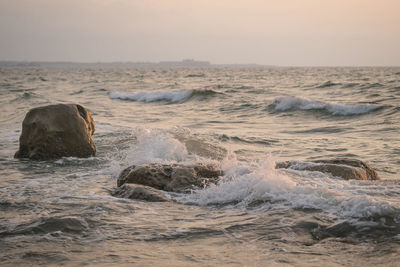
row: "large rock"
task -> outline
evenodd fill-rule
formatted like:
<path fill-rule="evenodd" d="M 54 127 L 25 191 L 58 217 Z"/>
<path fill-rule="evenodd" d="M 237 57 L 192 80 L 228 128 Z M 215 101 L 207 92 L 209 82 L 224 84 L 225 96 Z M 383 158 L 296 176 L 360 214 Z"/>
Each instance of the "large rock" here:
<path fill-rule="evenodd" d="M 205 186 L 210 183 L 215 183 L 220 176 L 223 175 L 222 171 L 218 170 L 214 165 L 200 164 L 185 166 L 187 165 L 173 164 L 169 165 L 159 164 L 144 164 L 140 165 L 134 165 L 129 167 L 122 171 L 116 185 L 121 186 L 126 183 L 146 185 L 161 190 L 175 192 L 184 192 L 193 188 Z"/>
<path fill-rule="evenodd" d="M 169 201 L 169 199 L 163 195 L 160 191 L 151 187 L 142 185 L 134 184 L 125 184 L 121 186 L 116 188 L 111 194 L 116 197 L 126 198 L 146 201 L 153 202 L 165 202 Z"/>
<path fill-rule="evenodd" d="M 96 151 L 95 145 L 92 136 L 95 130 L 94 121 L 89 111 L 80 105 L 74 104 L 59 104 L 35 108 L 30 110 L 26 115 L 22 125 L 22 132 L 19 140 L 20 142 L 19 150 L 15 154 L 14 158 L 27 158 L 39 160 L 46 159 L 64 157 L 62 156 L 85 157 L 94 156 Z"/>
<path fill-rule="evenodd" d="M 347 180 L 351 179 L 362 180 L 378 180 L 380 179 L 378 175 L 373 168 L 372 169 L 369 165 L 362 161 L 354 159 L 335 159 L 329 160 L 317 160 L 309 162 L 290 161 L 280 162 L 276 163 L 276 168 L 288 168 L 297 170 L 316 171 L 325 173 L 329 173 L 334 176 L 340 177 Z"/>

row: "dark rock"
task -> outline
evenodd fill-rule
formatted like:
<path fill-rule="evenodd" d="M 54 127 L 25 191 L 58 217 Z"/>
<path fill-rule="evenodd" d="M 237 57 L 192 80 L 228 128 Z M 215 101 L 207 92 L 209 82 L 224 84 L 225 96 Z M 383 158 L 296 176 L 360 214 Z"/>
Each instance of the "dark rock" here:
<path fill-rule="evenodd" d="M 117 197 L 133 199 L 142 200 L 152 202 L 166 202 L 170 200 L 164 196 L 160 191 L 151 187 L 142 185 L 134 184 L 125 184 L 121 186 L 116 188 L 112 193 L 113 196 Z"/>
<path fill-rule="evenodd" d="M 200 164 L 186 166 L 186 165 L 173 164 L 169 165 L 157 164 L 145 164 L 141 165 L 134 165 L 129 167 L 122 171 L 116 185 L 121 186 L 126 183 L 141 184 L 165 191 L 182 192 L 192 189 L 194 187 L 200 187 L 205 186 L 210 183 L 215 183 L 219 177 L 223 175 L 222 170 L 217 170 L 214 165 Z"/>
<path fill-rule="evenodd" d="M 334 176 L 340 177 L 346 180 L 352 179 L 361 180 L 378 180 L 380 179 L 377 173 L 369 165 L 362 161 L 354 159 L 335 159 L 331 160 L 317 160 L 306 163 L 307 162 L 291 161 L 279 162 L 276 164 L 276 168 L 288 168 L 297 170 L 316 171 L 325 173 L 329 173 Z"/>
<path fill-rule="evenodd" d="M 28 158 L 38 160 L 57 158 L 65 156 L 84 157 L 94 156 L 96 151 L 95 145 L 92 136 L 95 130 L 94 120 L 88 110 L 81 106 L 76 104 L 59 104 L 35 108 L 30 110 L 26 115 L 22 125 L 22 132 L 19 140 L 20 144 L 19 149 L 15 154 L 14 158 Z"/>

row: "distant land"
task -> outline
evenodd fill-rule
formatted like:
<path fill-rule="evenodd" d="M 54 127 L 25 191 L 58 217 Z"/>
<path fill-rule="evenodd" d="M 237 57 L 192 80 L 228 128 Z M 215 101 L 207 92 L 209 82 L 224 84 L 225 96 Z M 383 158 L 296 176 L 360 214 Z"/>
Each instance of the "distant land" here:
<path fill-rule="evenodd" d="M 271 65 L 247 64 L 213 64 L 208 61 L 200 61 L 192 59 L 185 59 L 180 61 L 171 61 L 149 62 L 67 62 L 62 61 L 58 62 L 40 61 L 0 61 L 0 67 L 221 67 L 225 66 L 240 67 L 274 67 Z"/>

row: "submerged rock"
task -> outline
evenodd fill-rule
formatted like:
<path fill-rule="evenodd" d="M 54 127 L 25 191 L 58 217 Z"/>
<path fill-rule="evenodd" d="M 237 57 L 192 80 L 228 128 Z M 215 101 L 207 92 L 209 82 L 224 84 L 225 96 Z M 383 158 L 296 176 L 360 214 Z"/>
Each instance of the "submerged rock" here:
<path fill-rule="evenodd" d="M 361 180 L 378 180 L 380 179 L 378 175 L 373 168 L 364 162 L 359 160 L 353 159 L 335 159 L 329 160 L 317 160 L 309 162 L 290 161 L 280 162 L 276 163 L 276 168 L 288 168 L 297 170 L 316 171 L 325 173 L 329 173 L 334 176 L 340 177 L 346 180 L 352 179 Z"/>
<path fill-rule="evenodd" d="M 22 125 L 22 132 L 19 140 L 20 144 L 19 149 L 14 156 L 16 158 L 28 158 L 38 160 L 63 157 L 63 156 L 84 157 L 94 156 L 96 151 L 95 145 L 92 136 L 95 130 L 94 121 L 89 111 L 80 105 L 74 104 L 57 104 L 31 109 L 26 115 Z"/>
<path fill-rule="evenodd" d="M 126 198 L 133 199 L 142 200 L 152 202 L 166 202 L 170 200 L 164 196 L 160 191 L 151 187 L 142 185 L 134 184 L 125 184 L 121 186 L 116 188 L 111 194 L 116 197 Z"/>
<path fill-rule="evenodd" d="M 178 192 L 183 192 L 191 189 L 194 187 L 200 187 L 205 186 L 210 183 L 215 183 L 219 177 L 223 175 L 222 171 L 217 169 L 214 165 L 206 164 L 200 164 L 185 166 L 187 165 L 173 164 L 168 165 L 162 164 L 155 164 L 134 165 L 129 167 L 122 171 L 118 179 L 117 184 L 119 187 L 127 183 L 132 184 L 139 184 L 148 186 L 165 191 Z"/>

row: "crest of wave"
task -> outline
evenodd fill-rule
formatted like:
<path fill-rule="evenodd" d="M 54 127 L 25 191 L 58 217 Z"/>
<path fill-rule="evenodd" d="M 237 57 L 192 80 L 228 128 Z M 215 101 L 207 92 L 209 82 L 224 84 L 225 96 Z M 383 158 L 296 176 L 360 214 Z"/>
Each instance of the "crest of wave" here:
<path fill-rule="evenodd" d="M 158 129 L 151 129 L 140 127 L 138 127 L 133 131 L 136 138 L 136 142 L 132 143 L 126 151 L 120 152 L 118 159 L 114 159 L 111 163 L 110 169 L 114 176 L 118 176 L 121 171 L 128 166 L 136 164 L 157 163 L 171 164 L 172 163 L 182 162 L 188 159 L 188 153 L 185 145 L 165 131 Z"/>
<path fill-rule="evenodd" d="M 112 91 L 108 96 L 112 99 L 118 99 L 135 101 L 142 102 L 168 101 L 173 103 L 182 101 L 189 97 L 193 92 L 190 90 L 184 90 L 180 91 L 170 91 L 148 92 L 142 92 L 132 93 L 116 91 Z"/>
<path fill-rule="evenodd" d="M 180 163 L 181 164 L 189 164 L 201 162 L 215 162 L 211 159 L 208 159 L 188 152 L 187 148 L 184 142 L 175 137 L 173 133 L 181 129 L 172 129 L 171 131 L 160 129 L 153 129 L 141 127 L 134 128 L 134 136 L 136 137 L 136 141 L 132 143 L 128 149 L 120 152 L 117 158 L 111 161 L 110 171 L 114 177 L 118 176 L 121 171 L 127 167 L 132 165 L 139 164 L 157 163 L 166 164 Z"/>
<path fill-rule="evenodd" d="M 311 100 L 305 98 L 295 97 L 277 97 L 274 102 L 275 106 L 274 109 L 278 111 L 297 110 L 324 110 L 334 115 L 340 115 L 344 116 L 349 115 L 356 115 L 368 113 L 374 110 L 381 108 L 383 106 L 372 104 L 342 104 Z"/>
<path fill-rule="evenodd" d="M 225 158 L 221 164 L 223 170 L 225 174 L 221 179 L 218 185 L 212 185 L 205 189 L 195 191 L 190 195 L 183 196 L 179 201 L 201 205 L 220 204 L 224 204 L 241 202 L 246 205 L 254 201 L 259 200 L 269 201 L 273 197 L 276 201 L 281 196 L 292 190 L 297 184 L 284 174 L 278 172 L 275 168 L 275 162 L 271 155 L 265 159 L 258 162 L 251 163 L 238 161 L 234 153 L 229 153 L 229 155 Z"/>
<path fill-rule="evenodd" d="M 153 129 L 141 128 L 139 127 L 135 129 L 135 133 L 137 140 L 137 144 L 132 144 L 126 159 L 132 164 L 157 163 L 164 163 L 179 162 L 183 161 L 188 155 L 188 153 L 185 145 L 164 130 L 157 129 Z"/>

